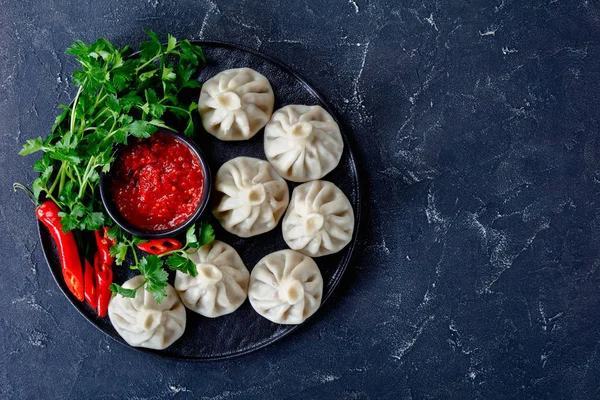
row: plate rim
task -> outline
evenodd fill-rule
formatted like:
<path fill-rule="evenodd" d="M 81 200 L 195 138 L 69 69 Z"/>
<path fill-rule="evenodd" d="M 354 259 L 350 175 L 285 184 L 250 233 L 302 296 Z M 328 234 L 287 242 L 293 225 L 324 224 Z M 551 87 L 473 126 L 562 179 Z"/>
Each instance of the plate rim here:
<path fill-rule="evenodd" d="M 362 204 L 361 181 L 355 155 L 348 136 L 339 120 L 329 104 L 319 92 L 304 78 L 279 59 L 255 49 L 236 43 L 217 40 L 189 40 L 190 43 L 201 46 L 214 47 L 223 47 L 246 52 L 265 59 L 296 78 L 312 95 L 318 99 L 323 107 L 341 128 L 342 138 L 349 156 L 353 173 L 352 177 L 355 184 L 356 209 L 354 209 L 355 225 L 352 239 L 347 246 L 348 253 L 332 276 L 331 289 L 323 298 L 316 315 L 338 287 L 340 282 L 352 260 L 356 257 L 355 251 L 359 241 L 359 234 L 362 218 Z M 284 338 L 304 325 L 313 318 L 312 316 L 302 323 L 291 327 L 280 334 L 271 337 L 250 348 L 240 351 L 230 352 L 208 357 L 192 357 L 169 354 L 156 350 L 132 346 L 126 343 L 122 338 L 118 338 L 107 332 L 93 319 L 84 312 L 85 302 L 80 302 L 71 294 L 63 280 L 59 278 L 51 266 L 42 234 L 44 227 L 42 222 L 38 220 L 38 235 L 46 263 L 54 280 L 71 305 L 92 325 L 110 339 L 130 349 L 162 359 L 167 359 L 194 362 L 206 362 L 227 360 L 243 356 L 264 348 Z M 136 51 L 132 56 L 140 52 Z M 55 245 L 50 241 L 51 246 Z"/>

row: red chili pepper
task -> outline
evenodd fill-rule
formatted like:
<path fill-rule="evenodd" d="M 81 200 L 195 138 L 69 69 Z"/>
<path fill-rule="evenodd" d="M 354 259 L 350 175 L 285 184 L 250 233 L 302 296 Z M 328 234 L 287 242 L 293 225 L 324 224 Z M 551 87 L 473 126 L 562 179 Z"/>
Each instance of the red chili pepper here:
<path fill-rule="evenodd" d="M 109 227 L 104 227 L 102 235 L 100 231 L 94 231 L 98 252 L 101 257 L 102 262 L 110 266 L 112 266 L 114 259 L 110 254 L 110 248 L 116 244 L 115 240 L 108 237 L 108 233 Z"/>
<path fill-rule="evenodd" d="M 182 243 L 177 240 L 170 238 L 163 239 L 157 239 L 153 240 L 137 245 L 137 247 L 146 252 L 152 254 L 159 255 L 169 251 L 177 250 L 182 248 Z"/>
<path fill-rule="evenodd" d="M 113 280 L 113 275 L 112 266 L 102 262 L 102 258 L 101 253 L 97 252 L 94 259 L 94 263 L 96 274 L 97 307 L 98 316 L 102 317 L 106 316 L 108 307 L 112 294 L 110 290 L 110 286 Z"/>
<path fill-rule="evenodd" d="M 51 200 L 46 201 L 36 209 L 36 216 L 49 230 L 52 237 L 56 244 L 66 285 L 74 296 L 80 301 L 84 301 L 84 287 L 82 266 L 73 232 L 64 233 L 62 229 L 59 207 Z"/>
<path fill-rule="evenodd" d="M 86 258 L 84 262 L 85 267 L 84 276 L 84 289 L 85 299 L 88 303 L 88 304 L 94 308 L 96 308 L 97 302 L 97 297 L 95 281 L 95 271 Z"/>

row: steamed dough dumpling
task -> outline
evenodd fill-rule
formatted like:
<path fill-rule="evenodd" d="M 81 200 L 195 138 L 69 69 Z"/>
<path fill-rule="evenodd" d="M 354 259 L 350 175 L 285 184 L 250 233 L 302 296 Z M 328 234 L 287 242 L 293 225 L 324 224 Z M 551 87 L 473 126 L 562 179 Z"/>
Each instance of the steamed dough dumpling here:
<path fill-rule="evenodd" d="M 111 299 L 108 309 L 109 318 L 114 327 L 122 338 L 131 346 L 160 350 L 165 349 L 182 336 L 186 326 L 186 311 L 177 293 L 170 284 L 164 289 L 167 293 L 161 304 L 157 303 L 151 293 L 142 288 L 138 289 L 134 298 L 127 298 L 117 295 Z M 144 280 L 143 276 L 139 275 L 123 284 L 123 288 L 132 289 L 138 287 Z"/>
<path fill-rule="evenodd" d="M 287 184 L 275 171 L 268 162 L 259 159 L 246 157 L 237 157 L 223 164 L 217 173 L 214 186 L 216 205 L 212 212 L 226 230 L 240 237 L 251 237 L 274 229 L 288 206 L 289 200 L 289 192 Z"/>
<path fill-rule="evenodd" d="M 265 76 L 250 68 L 237 68 L 223 71 L 206 81 L 202 86 L 198 107 L 205 130 L 220 140 L 231 141 L 248 140 L 267 124 L 272 114 L 274 105 L 274 95 L 271 85 Z"/>
<path fill-rule="evenodd" d="M 198 275 L 194 277 L 177 270 L 174 286 L 186 307 L 195 312 L 204 316 L 213 318 L 228 314 L 236 310 L 246 300 L 250 273 L 234 248 L 223 242 L 216 240 L 192 252 L 189 257 L 196 265 Z"/>
<path fill-rule="evenodd" d="M 352 207 L 347 197 L 336 185 L 327 181 L 313 181 L 300 185 L 294 189 L 289 207 L 283 220 L 282 229 L 284 239 L 290 248 L 311 256 L 316 257 L 332 254 L 340 251 L 351 241 L 354 228 L 354 215 Z"/>
<path fill-rule="evenodd" d="M 338 125 L 329 113 L 320 106 L 288 105 L 276 111 L 271 118 L 265 129 L 264 148 L 267 159 L 279 174 L 286 179 L 296 182 L 304 182 L 321 178 L 333 170 L 339 163 L 343 150 L 343 142 Z"/>
<path fill-rule="evenodd" d="M 249 299 L 252 306 L 260 315 L 275 323 L 282 324 L 301 324 L 317 310 L 321 303 L 323 288 L 323 280 L 319 269 L 315 262 L 309 257 L 293 250 L 282 250 L 270 254 L 259 261 L 252 271 L 250 280 Z"/>

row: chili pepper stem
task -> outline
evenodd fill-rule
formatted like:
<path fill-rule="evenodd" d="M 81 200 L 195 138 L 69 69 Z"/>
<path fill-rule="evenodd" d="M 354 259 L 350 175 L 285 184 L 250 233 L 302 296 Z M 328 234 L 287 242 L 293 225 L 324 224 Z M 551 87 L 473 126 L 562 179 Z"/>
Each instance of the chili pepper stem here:
<path fill-rule="evenodd" d="M 20 183 L 16 182 L 14 183 L 13 184 L 13 189 L 16 193 L 18 189 L 22 189 L 26 193 L 29 198 L 36 206 L 39 205 L 39 204 L 32 191 L 27 187 Z"/>

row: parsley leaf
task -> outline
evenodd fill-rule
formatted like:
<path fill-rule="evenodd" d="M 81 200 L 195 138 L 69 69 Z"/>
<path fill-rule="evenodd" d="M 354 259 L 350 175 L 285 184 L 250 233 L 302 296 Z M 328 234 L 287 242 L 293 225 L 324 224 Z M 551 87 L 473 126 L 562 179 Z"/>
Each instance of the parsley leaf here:
<path fill-rule="evenodd" d="M 68 214 L 64 212 L 59 212 L 58 214 L 61 218 L 61 227 L 63 232 L 66 233 L 71 231 L 79 227 L 79 221 L 77 217 L 71 214 Z"/>
<path fill-rule="evenodd" d="M 148 240 L 140 238 L 136 236 L 132 236 L 132 240 L 133 244 L 137 245 L 140 244 L 146 243 Z"/>
<path fill-rule="evenodd" d="M 192 224 L 188 229 L 186 233 L 186 241 L 188 245 L 193 247 L 195 247 L 191 245 L 197 245 L 198 241 L 197 237 L 195 233 L 195 228 L 196 230 L 195 224 Z"/>
<path fill-rule="evenodd" d="M 64 186 L 64 188 L 62 192 L 59 196 L 59 200 L 64 204 L 71 205 L 75 203 L 76 199 L 77 193 L 75 193 L 74 185 L 75 185 L 73 181 L 68 181 Z"/>
<path fill-rule="evenodd" d="M 41 178 L 37 178 L 33 181 L 32 186 L 32 191 L 37 201 L 38 200 L 39 200 L 40 193 L 45 190 L 45 186 L 42 182 Z"/>
<path fill-rule="evenodd" d="M 168 68 L 165 66 L 163 66 L 163 69 L 161 79 L 164 81 L 172 81 L 176 79 L 176 74 L 174 73 L 172 68 Z"/>
<path fill-rule="evenodd" d="M 184 134 L 189 137 L 193 136 L 194 132 L 194 124 L 192 119 L 190 118 L 188 121 L 188 123 L 184 131 Z"/>
<path fill-rule="evenodd" d="M 215 240 L 215 235 L 213 227 L 207 222 L 206 221 L 202 221 L 199 228 L 199 242 L 200 246 L 203 246 L 210 243 Z"/>
<path fill-rule="evenodd" d="M 129 133 L 134 136 L 138 138 L 148 138 L 153 133 L 157 131 L 157 129 L 155 126 L 151 125 L 146 121 L 134 121 L 129 128 Z"/>
<path fill-rule="evenodd" d="M 44 149 L 44 145 L 43 141 L 40 136 L 39 138 L 31 139 L 27 140 L 21 151 L 17 154 L 22 155 L 22 156 L 31 154 Z"/>
<path fill-rule="evenodd" d="M 76 40 L 71 46 L 69 46 L 65 52 L 65 54 L 69 54 L 74 55 L 81 58 L 87 58 L 89 51 L 88 47 L 84 42 L 80 40 Z"/>
<path fill-rule="evenodd" d="M 51 164 L 50 166 L 47 166 L 45 170 L 41 173 L 40 179 L 45 183 L 47 183 L 52 174 L 54 168 Z"/>
<path fill-rule="evenodd" d="M 118 242 L 116 245 L 111 247 L 110 250 L 110 256 L 115 257 L 115 261 L 117 265 L 122 265 L 122 264 L 125 259 L 128 249 L 129 248 L 127 244 L 123 242 Z"/>
<path fill-rule="evenodd" d="M 63 105 L 59 106 L 59 107 L 63 108 L 63 112 L 56 117 L 55 122 L 51 129 L 52 132 L 55 132 L 56 130 L 64 120 L 71 110 L 69 107 Z"/>
<path fill-rule="evenodd" d="M 34 164 L 34 171 L 40 173 L 44 173 L 47 169 L 53 167 L 51 166 L 51 162 L 49 159 L 45 154 L 41 159 L 35 161 Z"/>
<path fill-rule="evenodd" d="M 125 233 L 119 226 L 115 224 L 108 230 L 107 235 L 109 239 L 113 240 L 117 239 L 121 241 L 125 234 Z"/>
<path fill-rule="evenodd" d="M 124 288 L 118 284 L 112 283 L 109 288 L 114 294 L 118 294 L 124 297 L 129 298 L 135 298 L 135 297 L 137 290 L 135 289 L 130 289 Z"/>
<path fill-rule="evenodd" d="M 82 217 L 86 214 L 86 210 L 84 206 L 80 203 L 76 203 L 78 204 L 75 204 L 71 210 L 71 211 L 70 215 L 75 217 L 77 218 Z"/>
<path fill-rule="evenodd" d="M 116 95 L 112 94 L 108 98 L 106 102 L 107 108 L 117 113 L 120 113 L 122 108 L 121 107 L 120 102 Z"/>
<path fill-rule="evenodd" d="M 177 43 L 177 39 L 173 36 L 174 35 L 168 34 L 168 39 L 167 52 L 169 52 L 175 49 Z"/>
<path fill-rule="evenodd" d="M 157 70 L 150 70 L 152 71 L 148 71 L 139 75 L 139 80 L 143 82 L 150 79 L 151 78 L 156 74 Z"/>
<path fill-rule="evenodd" d="M 104 224 L 104 217 L 103 213 L 99 212 L 93 212 L 88 214 L 87 214 L 85 218 L 83 219 L 82 224 L 83 227 L 88 230 L 97 230 L 101 228 Z"/>
<path fill-rule="evenodd" d="M 163 264 L 160 258 L 154 255 L 151 255 L 141 259 L 138 265 L 138 268 L 140 272 L 144 277 L 146 281 L 146 290 L 152 293 L 157 303 L 161 303 L 163 299 L 167 294 L 164 289 L 167 285 L 168 273 L 162 268 Z"/>
<path fill-rule="evenodd" d="M 141 259 L 138 265 L 138 268 L 141 274 L 145 276 L 149 281 L 166 282 L 168 275 L 162 268 L 162 261 L 158 256 L 154 255 L 150 255 L 146 257 Z"/>
<path fill-rule="evenodd" d="M 67 149 L 63 147 L 56 147 L 53 152 L 49 153 L 51 158 L 62 161 L 66 161 L 76 165 L 80 163 L 81 159 L 73 149 Z"/>
<path fill-rule="evenodd" d="M 171 270 L 181 271 L 182 272 L 192 276 L 197 276 L 197 268 L 195 263 L 187 257 L 177 253 L 174 253 L 167 258 L 166 263 Z"/>
<path fill-rule="evenodd" d="M 114 141 L 117 143 L 127 144 L 127 136 L 128 132 L 124 129 L 122 128 L 116 130 L 113 136 Z M 102 171 L 105 172 L 109 172 L 107 171 Z"/>
<path fill-rule="evenodd" d="M 188 40 L 185 40 L 180 42 L 180 46 L 181 58 L 187 62 L 188 62 L 195 66 L 198 66 L 199 62 L 198 57 L 198 55 L 194 50 L 192 46 L 189 42 Z"/>

